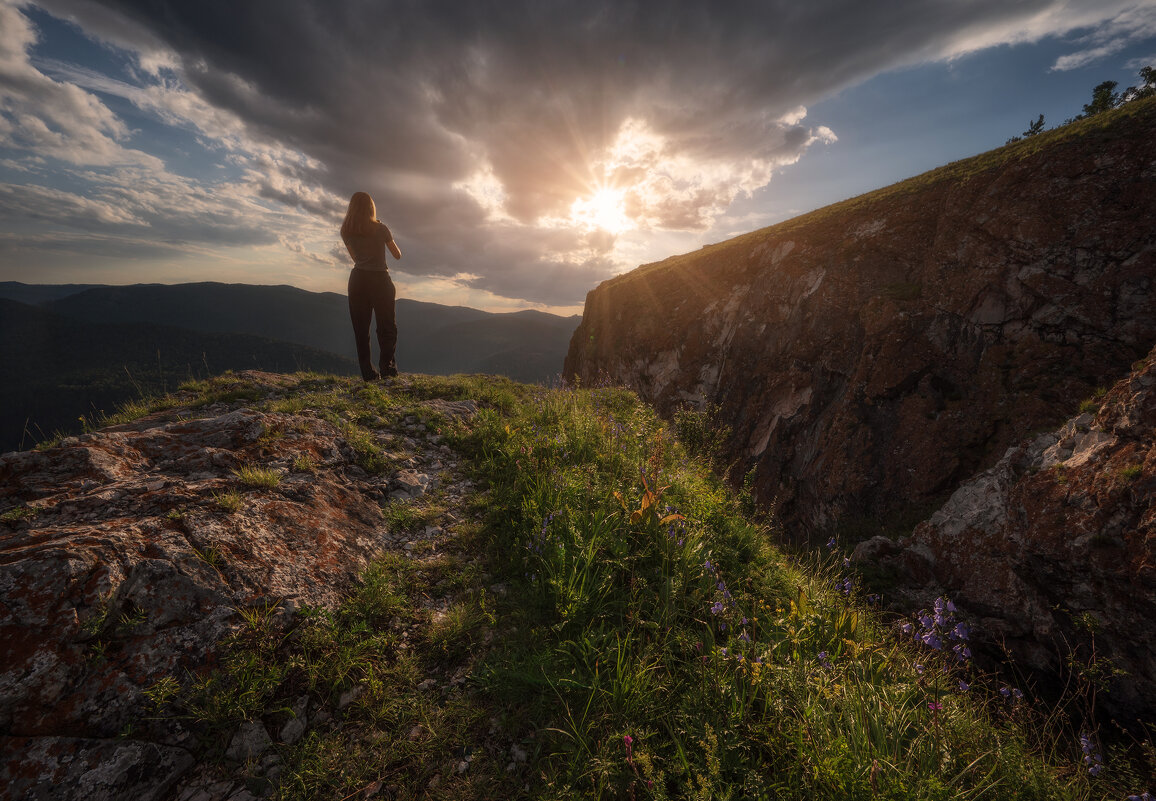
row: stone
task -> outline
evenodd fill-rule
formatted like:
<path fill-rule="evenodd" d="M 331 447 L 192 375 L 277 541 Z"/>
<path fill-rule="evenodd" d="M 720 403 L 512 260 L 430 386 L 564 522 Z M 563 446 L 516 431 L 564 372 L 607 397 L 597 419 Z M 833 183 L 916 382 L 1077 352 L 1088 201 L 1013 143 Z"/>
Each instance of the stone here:
<path fill-rule="evenodd" d="M 234 735 L 225 754 L 226 758 L 239 762 L 245 762 L 258 759 L 273 747 L 272 741 L 263 724 L 259 721 L 250 721 L 243 724 Z"/>
<path fill-rule="evenodd" d="M 67 737 L 0 737 L 0 793 L 6 798 L 45 801 L 81 799 L 88 801 L 120 801 L 131 798 L 135 801 L 161 801 L 178 780 L 194 763 L 194 757 L 186 750 L 133 740 L 74 738 Z"/>
<path fill-rule="evenodd" d="M 960 486 L 943 507 L 915 529 L 911 536 L 894 542 L 869 540 L 855 556 L 893 570 L 901 577 L 891 602 L 894 609 L 928 607 L 937 593 L 948 593 L 962 612 L 975 620 L 973 650 L 996 663 L 1007 648 L 1019 667 L 1056 682 L 1061 681 L 1067 655 L 1091 653 L 1092 635 L 1078 620 L 1085 615 L 1098 622 L 1093 640 L 1097 656 L 1125 672 L 1109 679 L 1109 692 L 1097 694 L 1097 703 L 1124 721 L 1156 714 L 1156 633 L 1148 622 L 1156 619 L 1156 385 L 1156 348 L 1129 375 L 1109 389 L 1097 414 L 1074 417 L 1053 433 L 1029 440 L 1007 452 L 995 466 Z M 1063 447 L 1067 458 L 1057 458 L 1057 447 Z"/>
<path fill-rule="evenodd" d="M 225 408 L 191 420 L 179 407 L 42 451 L 18 452 L 0 457 L 0 508 L 35 506 L 37 514 L 17 527 L 0 525 L 0 592 L 6 600 L 0 608 L 0 730 L 16 736 L 114 737 L 146 707 L 143 690 L 169 674 L 184 678 L 203 667 L 218 641 L 238 624 L 235 609 L 288 599 L 278 624 L 287 626 L 297 605 L 333 607 L 362 567 L 380 550 L 381 507 L 333 462 L 307 474 L 284 476 L 278 491 L 242 491 L 231 469 L 239 463 L 261 464 L 297 454 L 334 452 L 341 435 L 332 425 L 320 419 Z M 224 511 L 214 496 L 229 490 L 244 492 L 245 501 L 237 512 Z M 266 430 L 282 431 L 281 437 L 261 439 Z M 296 486 L 308 486 L 307 494 L 289 496 Z M 177 522 L 166 516 L 171 508 L 181 512 Z M 162 475 L 164 487 L 149 491 Z"/>

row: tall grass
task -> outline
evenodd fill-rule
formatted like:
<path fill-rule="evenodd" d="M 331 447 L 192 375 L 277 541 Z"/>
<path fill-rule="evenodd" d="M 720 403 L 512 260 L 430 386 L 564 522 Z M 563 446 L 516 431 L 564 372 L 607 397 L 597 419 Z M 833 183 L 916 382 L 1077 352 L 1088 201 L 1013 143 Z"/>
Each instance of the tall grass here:
<path fill-rule="evenodd" d="M 491 484 L 490 549 L 522 592 L 516 637 L 489 658 L 486 688 L 501 703 L 519 709 L 527 724 L 549 733 L 537 745 L 543 797 L 764 798 L 1087 798 L 1101 795 L 1097 783 L 1058 753 L 1043 753 L 1029 733 L 979 688 L 964 690 L 967 677 L 943 657 L 902 644 L 856 597 L 835 562 L 794 565 L 771 545 L 774 532 L 742 517 L 739 501 L 685 453 L 662 422 L 625 390 L 552 391 L 512 415 L 481 414 L 469 439 Z"/>

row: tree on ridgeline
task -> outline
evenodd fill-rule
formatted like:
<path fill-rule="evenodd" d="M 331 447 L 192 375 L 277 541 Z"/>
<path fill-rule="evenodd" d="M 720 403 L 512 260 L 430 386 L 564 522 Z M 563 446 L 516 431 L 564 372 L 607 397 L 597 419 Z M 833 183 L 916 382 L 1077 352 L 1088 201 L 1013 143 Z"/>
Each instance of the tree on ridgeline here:
<path fill-rule="evenodd" d="M 1010 144 L 1035 135 L 1043 131 L 1044 127 L 1044 114 L 1041 113 L 1035 121 L 1029 123 L 1028 128 L 1021 135 L 1012 137 L 1007 140 L 1005 144 Z"/>
<path fill-rule="evenodd" d="M 1149 97 L 1156 96 L 1156 67 L 1150 66 L 1145 66 L 1138 71 L 1143 82 L 1142 86 L 1137 87 L 1133 86 L 1125 90 L 1121 98 L 1121 102 L 1128 102 Z"/>
<path fill-rule="evenodd" d="M 1122 96 L 1114 91 L 1118 82 L 1109 80 L 1101 83 L 1094 88 L 1091 102 L 1083 106 L 1083 117 L 1089 117 L 1117 107 L 1122 102 Z"/>

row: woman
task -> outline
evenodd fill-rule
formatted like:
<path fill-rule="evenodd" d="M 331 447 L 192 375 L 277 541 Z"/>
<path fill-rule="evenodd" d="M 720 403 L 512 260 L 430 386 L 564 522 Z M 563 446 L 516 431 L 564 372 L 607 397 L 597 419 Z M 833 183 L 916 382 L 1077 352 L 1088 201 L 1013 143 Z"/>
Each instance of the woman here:
<path fill-rule="evenodd" d="M 395 351 L 397 332 L 395 317 L 395 289 L 388 272 L 385 253 L 386 248 L 399 260 L 401 253 L 388 227 L 376 219 L 376 207 L 370 195 L 364 192 L 357 192 L 352 197 L 341 228 L 342 239 L 354 263 L 348 282 L 348 302 L 362 377 L 366 381 L 376 380 L 382 376 L 396 376 Z M 370 321 L 376 315 L 380 373 L 373 367 L 370 339 Z"/>

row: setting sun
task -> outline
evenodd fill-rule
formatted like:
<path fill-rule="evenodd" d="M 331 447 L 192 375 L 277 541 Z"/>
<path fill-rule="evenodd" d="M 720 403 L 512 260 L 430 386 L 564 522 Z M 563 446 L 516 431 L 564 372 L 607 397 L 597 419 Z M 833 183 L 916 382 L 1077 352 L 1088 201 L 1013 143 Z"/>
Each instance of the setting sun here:
<path fill-rule="evenodd" d="M 588 198 L 580 198 L 575 200 L 571 207 L 570 216 L 573 223 L 595 229 L 600 229 L 613 234 L 618 234 L 636 227 L 634 222 L 626 213 L 624 207 L 624 190 L 609 187 L 601 187 Z"/>

